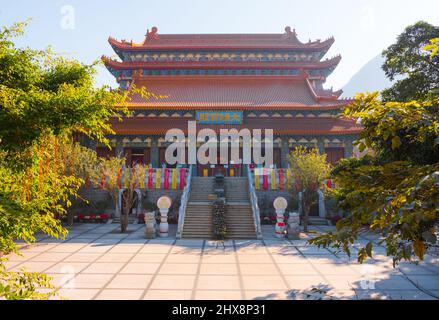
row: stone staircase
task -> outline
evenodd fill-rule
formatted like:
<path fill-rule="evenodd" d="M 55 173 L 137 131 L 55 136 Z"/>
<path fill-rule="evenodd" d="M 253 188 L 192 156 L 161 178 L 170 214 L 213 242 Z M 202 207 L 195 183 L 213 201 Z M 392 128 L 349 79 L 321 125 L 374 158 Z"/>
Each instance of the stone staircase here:
<path fill-rule="evenodd" d="M 182 238 L 191 239 L 212 239 L 212 200 L 208 199 L 209 194 L 214 194 L 214 177 L 193 177 L 191 183 L 191 188 L 190 195 L 186 210 L 184 224 L 182 232 Z M 225 185 L 227 212 L 226 216 L 227 230 L 227 239 L 256 239 L 256 233 L 255 229 L 252 209 L 249 201 L 248 188 L 248 182 L 247 178 L 241 177 L 225 177 Z"/>
<path fill-rule="evenodd" d="M 190 196 L 187 204 L 183 229 L 182 232 L 182 238 L 197 239 L 212 239 L 212 211 L 211 200 L 208 199 L 209 194 L 213 193 L 214 177 L 192 177 Z"/>
<path fill-rule="evenodd" d="M 248 179 L 244 177 L 225 177 L 225 186 L 227 206 L 226 220 L 227 226 L 227 238 L 232 239 L 256 239 L 256 234 L 252 208 L 249 200 L 248 187 Z"/>

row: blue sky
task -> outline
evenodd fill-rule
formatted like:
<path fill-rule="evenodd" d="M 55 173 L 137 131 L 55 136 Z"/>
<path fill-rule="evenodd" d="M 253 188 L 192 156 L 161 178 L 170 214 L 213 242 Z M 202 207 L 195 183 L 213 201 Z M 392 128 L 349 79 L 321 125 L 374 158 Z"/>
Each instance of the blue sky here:
<path fill-rule="evenodd" d="M 422 19 L 433 24 L 439 24 L 439 0 L 331 0 L 298 1 L 294 0 L 224 0 L 220 1 L 198 0 L 149 0 L 101 1 L 97 0 L 79 1 L 49 0 L 45 1 L 19 0 L 0 0 L 0 26 L 29 18 L 33 20 L 27 31 L 26 35 L 18 44 L 40 49 L 51 45 L 56 52 L 70 55 L 88 64 L 103 54 L 110 55 L 114 54 L 107 41 L 108 36 L 141 42 L 148 28 L 156 25 L 160 33 L 282 33 L 287 25 L 296 29 L 300 40 L 305 42 L 309 39 L 325 39 L 333 35 L 336 41 L 326 57 L 341 54 L 343 58 L 339 66 L 326 82 L 328 87 L 341 88 L 366 63 L 395 41 L 396 37 L 406 26 Z M 114 78 L 101 66 L 98 71 L 97 84 L 116 85 Z"/>

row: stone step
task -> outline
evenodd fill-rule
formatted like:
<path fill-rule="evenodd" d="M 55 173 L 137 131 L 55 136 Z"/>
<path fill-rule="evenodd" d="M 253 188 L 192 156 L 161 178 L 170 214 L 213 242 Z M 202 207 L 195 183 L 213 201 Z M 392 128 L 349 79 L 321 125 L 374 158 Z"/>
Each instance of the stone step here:
<path fill-rule="evenodd" d="M 308 217 L 308 223 L 311 225 L 331 225 L 330 223 L 327 219 L 319 217 Z"/>

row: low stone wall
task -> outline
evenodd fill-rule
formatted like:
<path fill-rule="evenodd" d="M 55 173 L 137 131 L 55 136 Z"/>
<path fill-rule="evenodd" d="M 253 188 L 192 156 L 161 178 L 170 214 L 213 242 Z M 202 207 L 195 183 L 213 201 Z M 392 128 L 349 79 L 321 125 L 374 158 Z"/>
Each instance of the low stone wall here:
<path fill-rule="evenodd" d="M 146 193 L 148 201 L 150 201 L 154 203 L 156 203 L 159 198 L 164 195 L 168 196 L 172 199 L 172 203 L 179 203 L 181 198 L 182 192 L 182 190 L 147 190 Z"/>
<path fill-rule="evenodd" d="M 98 189 L 84 189 L 79 192 L 80 196 L 86 199 L 95 203 L 106 201 L 111 201 L 109 194 L 106 190 Z"/>
<path fill-rule="evenodd" d="M 172 200 L 172 204 L 171 208 L 170 213 L 177 213 L 180 205 L 180 201 L 182 193 L 182 190 L 164 190 L 142 190 L 142 194 L 145 195 L 146 193 L 146 199 L 152 203 L 156 203 L 159 198 L 164 195 L 169 196 Z M 114 204 L 109 202 L 113 201 L 112 200 L 108 192 L 109 191 L 98 189 L 89 189 L 85 190 L 81 190 L 80 195 L 83 198 L 94 204 L 102 202 L 108 202 L 108 209 L 105 210 L 105 213 L 107 213 L 114 217 L 114 209 L 112 209 Z"/>
<path fill-rule="evenodd" d="M 280 196 L 285 198 L 288 202 L 289 204 L 293 199 L 293 193 L 289 191 L 275 190 L 269 190 L 265 191 L 261 190 L 256 190 L 257 198 L 258 196 L 258 201 L 263 198 L 271 203 L 273 203 L 274 199 L 275 199 Z"/>
<path fill-rule="evenodd" d="M 273 204 L 274 200 L 278 197 L 283 197 L 287 200 L 288 204 L 287 212 L 290 211 L 297 211 L 297 195 L 293 194 L 294 193 L 290 191 L 274 190 L 266 190 L 268 191 L 260 190 L 256 190 L 256 194 L 258 199 L 258 204 L 260 211 L 261 216 L 270 215 L 275 215 L 275 210 Z"/>

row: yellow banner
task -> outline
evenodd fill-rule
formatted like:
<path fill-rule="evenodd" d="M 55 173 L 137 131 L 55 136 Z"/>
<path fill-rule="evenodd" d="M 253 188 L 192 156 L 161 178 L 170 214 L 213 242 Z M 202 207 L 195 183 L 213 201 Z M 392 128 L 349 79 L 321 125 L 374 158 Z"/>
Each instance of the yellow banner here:
<path fill-rule="evenodd" d="M 258 190 L 260 189 L 260 179 L 258 174 L 258 170 L 256 169 L 254 169 L 254 179 L 255 189 Z"/>
<path fill-rule="evenodd" d="M 172 177 L 171 188 L 175 190 L 176 188 L 177 190 L 177 169 L 173 168 L 175 169 L 172 169 Z"/>
<path fill-rule="evenodd" d="M 271 184 L 271 188 L 272 190 L 276 190 L 277 189 L 276 176 L 276 171 L 274 169 L 270 169 Z"/>
<path fill-rule="evenodd" d="M 156 169 L 156 189 L 160 189 L 161 187 L 161 169 Z"/>

